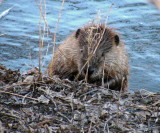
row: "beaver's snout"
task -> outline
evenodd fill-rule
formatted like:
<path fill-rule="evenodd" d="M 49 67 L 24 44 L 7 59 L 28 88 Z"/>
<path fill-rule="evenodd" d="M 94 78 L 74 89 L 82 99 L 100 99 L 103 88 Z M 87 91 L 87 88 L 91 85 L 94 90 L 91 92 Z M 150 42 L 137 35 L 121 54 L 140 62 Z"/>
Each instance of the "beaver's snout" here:
<path fill-rule="evenodd" d="M 88 69 L 88 75 L 89 77 L 94 73 L 95 69 L 94 67 L 90 66 L 86 69 L 84 71 L 85 75 L 87 73 L 87 69 Z"/>

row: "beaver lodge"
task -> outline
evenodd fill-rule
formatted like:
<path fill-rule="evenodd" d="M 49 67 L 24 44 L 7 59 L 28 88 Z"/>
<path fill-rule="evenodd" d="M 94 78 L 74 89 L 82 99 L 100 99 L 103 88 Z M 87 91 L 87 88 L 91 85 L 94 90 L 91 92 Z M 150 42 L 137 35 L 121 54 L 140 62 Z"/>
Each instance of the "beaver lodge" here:
<path fill-rule="evenodd" d="M 142 133 L 147 132 L 158 133 L 160 130 L 160 93 L 152 93 L 144 90 L 140 90 L 135 92 L 127 92 L 121 93 L 117 91 L 111 90 L 101 87 L 90 84 L 79 82 L 70 81 L 66 79 L 62 80 L 55 78 L 50 78 L 44 75 L 40 75 L 37 68 L 23 75 L 18 72 L 20 71 L 14 71 L 1 66 L 0 70 L 0 131 L 2 132 L 43 132 L 47 133 L 56 132 L 70 132 L 74 133 L 85 132 L 83 133 L 91 132 L 122 133 L 131 133 L 135 132 Z"/>

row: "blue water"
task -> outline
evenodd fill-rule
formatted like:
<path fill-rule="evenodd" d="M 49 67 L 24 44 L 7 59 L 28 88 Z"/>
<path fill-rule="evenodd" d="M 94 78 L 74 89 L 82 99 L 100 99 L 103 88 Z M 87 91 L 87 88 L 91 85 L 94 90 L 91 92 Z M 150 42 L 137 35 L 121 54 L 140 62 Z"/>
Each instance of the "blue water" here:
<path fill-rule="evenodd" d="M 96 18 L 97 14 L 103 19 L 107 18 L 107 23 L 110 27 L 114 27 L 121 34 L 124 41 L 128 50 L 129 56 L 131 73 L 130 76 L 130 90 L 136 90 L 145 89 L 154 92 L 160 92 L 160 12 L 151 4 L 146 0 L 124 0 L 120 1 L 114 0 L 70 0 L 66 0 L 58 28 L 57 35 L 56 44 L 60 44 L 72 31 L 84 25 L 90 21 L 94 18 Z M 4 17 L 0 21 L 0 34 L 6 34 L 0 37 L 0 63 L 12 69 L 20 69 L 22 72 L 30 69 L 35 66 L 38 66 L 39 37 L 39 23 L 40 15 L 38 7 L 34 0 L 4 0 L 0 6 L 0 13 L 14 6 L 12 10 Z M 55 28 L 61 4 L 60 0 L 47 0 L 46 8 L 47 20 L 50 30 L 53 34 Z M 44 40 L 43 57 L 43 69 L 45 69 L 52 56 L 52 51 L 53 43 L 51 35 L 46 36 Z M 46 52 L 49 46 L 49 53 Z"/>

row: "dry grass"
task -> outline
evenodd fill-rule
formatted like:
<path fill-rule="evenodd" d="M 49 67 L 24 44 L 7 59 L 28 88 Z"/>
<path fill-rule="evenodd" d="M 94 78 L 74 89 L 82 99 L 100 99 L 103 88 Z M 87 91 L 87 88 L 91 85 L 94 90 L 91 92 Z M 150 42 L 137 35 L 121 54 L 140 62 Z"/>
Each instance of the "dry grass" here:
<path fill-rule="evenodd" d="M 61 8 L 60 9 L 59 14 L 56 25 L 54 31 L 54 42 L 53 51 L 53 55 L 55 53 L 56 43 L 56 39 L 57 31 L 59 24 L 62 13 L 65 1 L 66 0 L 62 0 Z"/>
<path fill-rule="evenodd" d="M 48 37 L 50 35 L 51 36 L 54 43 L 53 48 L 53 54 L 54 54 L 56 46 L 56 36 L 58 27 L 62 13 L 64 5 L 65 0 L 62 0 L 61 8 L 59 14 L 56 25 L 55 26 L 54 31 L 54 35 L 50 30 L 50 28 L 47 21 L 46 10 L 46 0 L 41 0 L 39 1 L 35 0 L 36 3 L 38 7 L 40 12 L 39 25 L 39 73 L 42 73 L 43 61 L 43 55 L 44 41 L 45 37 Z M 49 42 L 47 48 L 46 52 L 46 56 L 48 54 Z"/>
<path fill-rule="evenodd" d="M 90 30 L 88 34 L 87 32 L 88 36 L 87 40 L 88 42 L 88 58 L 86 62 L 82 67 L 75 79 L 76 80 L 77 80 L 85 67 L 87 66 L 87 71 L 85 77 L 85 81 L 88 82 L 88 69 L 90 65 L 90 61 L 92 58 L 93 57 L 94 57 L 97 50 L 99 46 L 105 31 L 105 27 L 104 29 L 101 35 L 100 34 L 100 39 L 95 48 L 94 51 L 91 51 L 92 43 L 94 39 L 96 36 L 96 35 L 93 37 L 91 37 L 93 32 L 93 29 Z M 96 16 L 95 19 L 91 20 L 93 21 L 89 23 L 94 24 L 98 25 L 97 26 L 96 28 L 98 29 L 102 24 L 107 24 L 110 13 L 113 5 L 111 5 L 107 11 L 106 16 L 104 16 L 103 21 L 101 17 L 101 12 L 100 10 L 98 11 Z M 103 70 L 102 85 L 103 87 L 104 85 L 104 68 Z"/>

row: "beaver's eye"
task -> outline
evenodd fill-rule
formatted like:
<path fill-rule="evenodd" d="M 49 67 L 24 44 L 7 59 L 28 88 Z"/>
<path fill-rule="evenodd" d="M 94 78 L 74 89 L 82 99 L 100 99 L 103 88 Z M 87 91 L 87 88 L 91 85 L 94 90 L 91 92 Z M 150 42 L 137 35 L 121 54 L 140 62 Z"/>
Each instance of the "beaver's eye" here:
<path fill-rule="evenodd" d="M 83 51 L 83 49 L 80 49 L 81 54 Z"/>
<path fill-rule="evenodd" d="M 114 37 L 116 45 L 118 46 L 120 41 L 119 37 L 120 36 L 116 35 Z"/>

